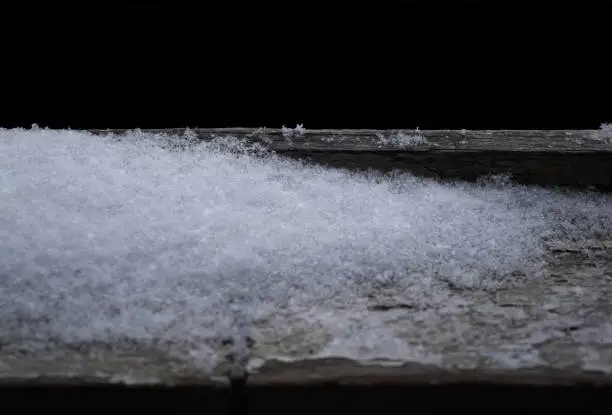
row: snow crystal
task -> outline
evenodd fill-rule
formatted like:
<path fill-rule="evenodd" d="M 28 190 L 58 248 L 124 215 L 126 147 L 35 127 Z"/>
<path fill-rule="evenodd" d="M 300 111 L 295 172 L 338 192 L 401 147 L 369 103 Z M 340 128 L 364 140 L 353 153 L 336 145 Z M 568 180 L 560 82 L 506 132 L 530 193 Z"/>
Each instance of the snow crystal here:
<path fill-rule="evenodd" d="M 377 134 L 378 142 L 381 145 L 389 145 L 389 144 L 397 146 L 401 148 L 405 148 L 417 145 L 422 144 L 428 143 L 427 139 L 420 132 L 417 127 L 415 134 L 406 134 L 402 132 L 395 133 L 390 136 L 386 136 L 381 133 Z"/>
<path fill-rule="evenodd" d="M 305 129 L 302 124 L 297 124 L 295 128 L 289 128 L 283 125 L 281 129 L 281 131 L 282 135 L 286 138 L 291 138 L 304 135 L 306 130 Z"/>
<path fill-rule="evenodd" d="M 187 137 L 170 137 L 135 131 L 119 136 L 96 136 L 79 131 L 0 129 L 0 338 L 28 350 L 47 347 L 49 342 L 61 344 L 103 343 L 123 347 L 156 347 L 169 352 L 209 359 L 218 339 L 254 320 L 262 321 L 282 311 L 289 312 L 341 303 L 349 305 L 380 284 L 393 285 L 420 298 L 433 295 L 431 282 L 442 278 L 467 287 L 490 287 L 522 271 L 532 276 L 544 256 L 543 239 L 557 233 L 610 232 L 612 211 L 609 197 L 576 195 L 504 184 L 440 184 L 401 174 L 383 178 L 323 168 L 281 158 L 255 145 L 246 145 L 236 139 L 219 139 L 197 145 Z"/>

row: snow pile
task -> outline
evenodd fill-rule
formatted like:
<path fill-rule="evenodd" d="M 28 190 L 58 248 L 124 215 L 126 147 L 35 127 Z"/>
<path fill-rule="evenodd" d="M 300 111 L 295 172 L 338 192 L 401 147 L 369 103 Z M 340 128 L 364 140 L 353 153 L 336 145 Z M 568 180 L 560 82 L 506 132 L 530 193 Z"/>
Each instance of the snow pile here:
<path fill-rule="evenodd" d="M 496 183 L 442 185 L 402 174 L 392 177 L 368 176 L 312 166 L 280 158 L 257 145 L 247 146 L 237 139 L 220 139 L 196 145 L 189 137 L 167 137 L 136 132 L 121 136 L 98 136 L 72 131 L 0 129 L 0 336 L 5 346 L 34 353 L 54 345 L 103 344 L 118 348 L 154 348 L 214 364 L 213 351 L 223 336 L 252 319 L 266 319 L 281 309 L 292 311 L 351 303 L 382 287 L 431 291 L 431 282 L 443 279 L 462 286 L 494 289 L 500 281 L 522 274 L 535 278 L 544 258 L 543 240 L 555 234 L 579 235 L 586 232 L 609 232 L 612 221 L 611 199 L 600 195 L 581 196 Z"/>

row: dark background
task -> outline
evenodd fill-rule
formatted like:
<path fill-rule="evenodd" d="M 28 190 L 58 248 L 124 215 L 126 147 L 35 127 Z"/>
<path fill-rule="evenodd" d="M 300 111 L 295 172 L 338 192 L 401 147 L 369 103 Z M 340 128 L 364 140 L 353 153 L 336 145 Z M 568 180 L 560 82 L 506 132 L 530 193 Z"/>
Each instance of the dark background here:
<path fill-rule="evenodd" d="M 612 122 L 612 88 L 610 84 L 610 27 L 612 2 L 590 1 L 511 2 L 424 2 L 321 3 L 277 2 L 215 2 L 176 6 L 136 2 L 2 6 L 0 127 L 37 125 L 61 128 L 272 127 L 303 125 L 307 128 L 336 128 L 565 129 L 598 128 L 602 122 Z"/>
<path fill-rule="evenodd" d="M 304 123 L 306 128 L 369 128 L 566 129 L 597 128 L 603 122 L 612 122 L 610 74 L 610 2 L 580 1 L 515 1 L 509 4 L 493 0 L 486 2 L 395 2 L 392 8 L 380 2 L 346 2 L 346 6 L 307 6 L 291 1 L 241 3 L 227 0 L 222 2 L 201 2 L 205 6 L 165 6 L 128 2 L 118 5 L 90 2 L 86 5 L 26 4 L 0 6 L 0 127 L 28 127 L 33 123 L 54 128 L 137 128 L 259 126 L 276 127 Z M 270 415 L 270 402 L 279 406 L 285 396 L 291 405 L 276 413 L 309 412 L 338 403 L 354 413 L 376 412 L 382 402 L 431 409 L 436 406 L 489 414 L 502 404 L 511 413 L 540 413 L 563 408 L 588 413 L 610 413 L 610 388 L 580 389 L 510 387 L 496 391 L 477 384 L 433 390 L 415 384 L 411 390 L 349 389 L 325 393 L 302 388 L 249 392 L 250 414 L 262 408 Z M 64 411 L 84 396 L 99 406 L 127 397 L 118 386 L 118 391 L 65 389 L 29 390 L 0 389 L 2 400 L 20 405 L 41 404 Z M 131 394 L 137 407 L 168 404 L 205 414 L 207 394 L 177 388 L 168 391 L 146 390 Z M 218 407 L 226 408 L 226 398 L 215 391 Z"/>

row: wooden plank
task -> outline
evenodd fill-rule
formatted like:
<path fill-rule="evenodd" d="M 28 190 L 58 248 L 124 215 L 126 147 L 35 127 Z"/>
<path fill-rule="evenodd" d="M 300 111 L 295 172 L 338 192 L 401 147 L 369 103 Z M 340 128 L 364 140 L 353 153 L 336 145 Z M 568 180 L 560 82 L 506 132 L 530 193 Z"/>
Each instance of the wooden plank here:
<path fill-rule="evenodd" d="M 505 385 L 612 385 L 612 371 L 610 367 L 612 348 L 605 338 L 610 335 L 608 324 L 612 315 L 612 240 L 609 235 L 578 243 L 571 240 L 554 240 L 547 244 L 550 254 L 547 277 L 542 279 L 525 279 L 516 284 L 512 281 L 495 291 L 456 288 L 441 281 L 436 290 L 444 290 L 450 302 L 466 305 L 452 313 L 401 307 L 410 301 L 410 294 L 381 291 L 367 297 L 367 309 L 372 310 L 362 321 L 370 319 L 398 331 L 398 341 L 424 341 L 424 347 L 432 354 L 441 354 L 445 358 L 438 364 L 425 363 L 409 357 L 404 361 L 362 361 L 342 356 L 330 357 L 308 356 L 317 347 L 308 341 L 318 337 L 314 325 L 307 335 L 284 336 L 271 332 L 264 321 L 251 328 L 253 340 L 250 344 L 245 369 L 247 386 L 302 385 L 322 385 L 332 383 L 351 385 L 376 384 L 415 385 L 487 383 Z M 176 385 L 227 388 L 231 382 L 226 373 L 232 362 L 222 362 L 212 370 L 200 369 L 189 361 L 169 357 L 158 351 L 143 348 L 123 352 L 113 344 L 95 344 L 64 350 L 50 348 L 47 354 L 25 354 L 11 351 L 11 339 L 5 338 L 0 346 L 0 386 L 81 385 L 101 386 L 115 384 L 172 386 Z M 513 356 L 511 348 L 521 344 L 539 357 L 540 365 L 513 364 L 503 368 L 505 359 Z M 472 333 L 471 340 L 456 343 L 456 339 L 442 334 L 455 324 Z M 414 339 L 420 330 L 418 324 L 426 315 L 439 316 L 428 320 L 429 329 L 439 334 L 431 338 Z M 356 304 L 354 309 L 338 309 L 333 313 L 338 322 L 356 312 L 365 304 Z M 278 350 L 294 350 L 290 360 L 278 359 Z M 228 345 L 219 344 L 218 356 L 230 356 Z M 322 348 L 331 338 L 320 336 Z"/>
<path fill-rule="evenodd" d="M 519 152 L 577 152 L 581 153 L 600 152 L 612 153 L 612 133 L 601 130 L 414 130 L 353 130 L 349 129 L 339 130 L 330 129 L 297 131 L 293 128 L 288 130 L 260 128 L 209 128 L 205 129 L 171 128 L 162 129 L 127 130 L 123 129 L 88 130 L 95 134 L 124 134 L 128 132 L 139 131 L 150 134 L 183 135 L 188 131 L 194 134 L 199 140 L 209 140 L 215 137 L 231 136 L 269 142 L 270 148 L 274 150 L 291 149 L 296 151 L 305 150 L 336 151 L 366 151 L 381 152 L 398 150 L 416 152 L 463 152 L 467 151 L 478 152 L 498 151 Z M 423 137 L 424 141 L 416 140 L 411 144 L 408 139 L 402 144 L 402 137 L 418 136 Z"/>
<path fill-rule="evenodd" d="M 252 386 L 297 385 L 313 385 L 331 383 L 337 383 L 345 385 L 360 385 L 375 384 L 379 385 L 442 384 L 469 384 L 482 383 L 504 385 L 572 385 L 612 386 L 612 377 L 595 372 L 587 372 L 552 369 L 545 367 L 509 370 L 490 370 L 486 369 L 472 370 L 451 370 L 423 364 L 409 363 L 398 366 L 366 365 L 347 359 L 335 358 L 337 359 L 317 359 L 286 363 L 278 361 L 271 361 L 257 374 L 250 376 L 248 384 Z"/>
<path fill-rule="evenodd" d="M 306 342 L 308 338 L 299 336 L 278 340 L 276 334 L 263 330 L 250 347 L 250 360 L 260 359 L 263 363 L 250 370 L 249 385 L 348 383 L 354 384 L 371 383 L 465 383 L 482 382 L 506 384 L 612 384 L 612 373 L 600 368 L 612 362 L 612 349 L 605 339 L 598 342 L 593 332 L 607 325 L 612 313 L 612 240 L 610 235 L 595 235 L 590 239 L 578 243 L 571 240 L 548 241 L 551 258 L 548 268 L 551 277 L 540 280 L 526 280 L 517 286 L 504 287 L 495 293 L 441 286 L 452 300 L 468 305 L 465 310 L 440 321 L 439 334 L 447 331 L 449 321 L 462 321 L 479 335 L 489 336 L 486 347 L 516 345 L 526 340 L 546 365 L 535 367 L 501 368 L 493 365 L 482 343 L 466 344 L 470 349 L 453 349 L 456 345 L 435 337 L 427 347 L 443 353 L 448 360 L 439 365 L 405 362 L 393 367 L 380 362 L 362 362 L 342 357 L 310 358 L 310 344 L 288 344 L 287 348 L 298 352 L 291 362 L 279 363 L 275 355 L 280 342 Z M 445 132 L 421 132 L 426 140 L 403 146 L 378 131 L 319 131 L 286 138 L 279 129 L 271 132 L 246 129 L 194 130 L 198 140 L 210 140 L 217 136 L 235 136 L 264 143 L 280 153 L 378 156 L 381 164 L 394 162 L 394 157 L 428 157 L 434 154 L 474 161 L 479 153 L 484 159 L 498 153 L 503 160 L 514 160 L 517 166 L 528 164 L 525 160 L 540 160 L 545 154 L 554 159 L 568 154 L 577 157 L 601 156 L 610 170 L 612 149 L 606 135 L 599 131 L 575 132 L 577 138 L 565 143 L 567 132 L 459 132 L 468 143 L 454 143 Z M 177 360 L 145 348 L 123 352 L 113 344 L 58 350 L 55 345 L 44 355 L 28 355 L 11 347 L 12 338 L 0 340 L 0 385 L 148 384 L 170 386 L 178 384 L 223 387 L 229 385 L 224 364 L 211 370 L 200 370 L 187 361 Z M 413 310 L 400 293 L 381 292 L 369 299 L 366 308 L 379 317 L 382 313 L 392 314 L 389 324 L 399 320 L 402 331 L 409 332 L 411 315 L 423 310 Z M 540 342 L 529 339 L 527 329 L 531 326 L 554 334 Z M 185 129 L 148 131 L 172 135 L 183 134 Z M 227 356 L 227 347 L 220 342 L 218 356 Z M 452 368 L 456 363 L 474 366 L 469 370 Z M 383 135 L 382 147 L 374 147 L 377 134 Z M 503 326 L 504 339 L 489 335 L 500 330 Z M 495 144 L 505 137 L 513 144 Z M 573 166 L 570 172 L 575 175 L 582 173 Z M 334 316 L 341 320 L 343 311 L 338 310 Z M 552 303 L 560 303 L 557 308 L 546 308 Z M 475 349 L 483 356 L 471 355 Z M 426 310 L 435 316 L 437 309 Z M 355 159 L 360 167 L 363 160 Z"/>
<path fill-rule="evenodd" d="M 199 140 L 207 141 L 219 137 L 233 136 L 247 141 L 260 143 L 278 154 L 329 166 L 354 170 L 366 170 L 371 169 L 384 172 L 395 170 L 407 171 L 420 176 L 441 179 L 456 179 L 472 181 L 487 175 L 509 175 L 518 183 L 552 186 L 594 187 L 603 190 L 612 190 L 612 132 L 600 130 L 500 130 L 496 131 L 418 130 L 306 130 L 302 132 L 293 130 L 234 128 L 192 129 L 171 129 L 141 130 L 145 133 L 169 135 L 183 135 L 187 130 Z M 90 130 L 95 134 L 113 133 L 122 134 L 127 130 Z"/>
<path fill-rule="evenodd" d="M 606 326 L 612 314 L 612 292 L 609 288 L 612 281 L 612 234 L 578 243 L 568 240 L 551 241 L 546 244 L 551 255 L 546 278 L 523 281 L 517 285 L 502 286 L 494 292 L 450 288 L 449 303 L 474 304 L 475 315 L 470 310 L 471 306 L 449 317 L 453 324 L 474 332 L 474 337 L 481 343 L 470 346 L 467 342 L 450 338 L 451 343 L 456 340 L 462 344 L 458 359 L 454 359 L 452 348 L 447 348 L 444 336 L 437 336 L 427 347 L 430 353 L 438 352 L 445 355 L 444 364 L 383 361 L 364 363 L 345 358 L 316 358 L 288 361 L 271 358 L 253 371 L 249 378 L 249 385 L 313 385 L 331 382 L 349 385 L 376 384 L 463 384 L 484 383 L 510 385 L 612 385 L 612 370 L 600 368 L 592 361 L 587 364 L 583 354 L 599 355 L 599 362 L 611 362 L 612 348 L 604 338 L 611 334 L 597 328 Z M 486 349 L 506 342 L 517 345 L 525 341 L 530 335 L 526 329 L 532 324 L 534 328 L 530 333 L 557 331 L 557 334 L 533 341 L 529 347 L 536 353 L 544 364 L 532 367 L 522 366 L 501 368 L 494 363 L 496 358 L 488 359 Z M 381 292 L 371 303 L 389 306 L 376 308 L 380 315 L 389 312 L 389 327 L 396 323 L 405 334 L 405 342 L 422 341 L 416 337 L 419 310 L 403 306 L 411 301 L 396 292 L 388 297 Z M 429 330 L 440 325 L 439 333 L 443 333 L 444 318 L 429 320 Z M 586 331 L 597 332 L 601 343 L 585 337 Z M 469 359 L 467 351 L 471 347 L 478 351 L 479 357 Z M 500 330 L 504 331 L 504 341 L 496 335 Z M 503 320 L 518 318 L 511 323 Z M 466 363 L 471 369 L 460 368 Z M 506 315 L 502 310 L 513 310 Z M 566 326 L 561 321 L 573 322 Z"/>

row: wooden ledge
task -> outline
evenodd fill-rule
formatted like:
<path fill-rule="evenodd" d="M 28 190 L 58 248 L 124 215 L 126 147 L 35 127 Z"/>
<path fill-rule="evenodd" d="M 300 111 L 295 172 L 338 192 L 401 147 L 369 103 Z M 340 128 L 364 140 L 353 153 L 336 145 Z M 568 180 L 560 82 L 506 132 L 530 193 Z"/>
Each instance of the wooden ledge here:
<path fill-rule="evenodd" d="M 239 128 L 191 129 L 177 128 L 171 129 L 141 130 L 145 134 L 183 135 L 187 132 L 193 139 L 205 141 L 220 137 L 234 137 L 261 144 L 278 154 L 328 166 L 353 170 L 372 170 L 386 172 L 397 170 L 410 172 L 418 176 L 439 179 L 455 179 L 471 181 L 490 175 L 508 175 L 517 183 L 550 186 L 590 187 L 605 191 L 612 190 L 612 132 L 600 130 L 507 130 L 485 131 L 451 130 L 334 130 L 259 129 Z M 95 134 L 124 134 L 129 130 L 89 130 Z"/>

